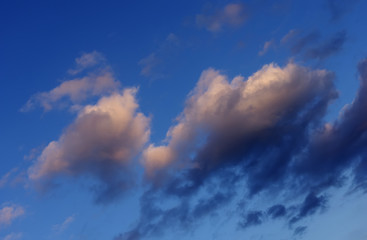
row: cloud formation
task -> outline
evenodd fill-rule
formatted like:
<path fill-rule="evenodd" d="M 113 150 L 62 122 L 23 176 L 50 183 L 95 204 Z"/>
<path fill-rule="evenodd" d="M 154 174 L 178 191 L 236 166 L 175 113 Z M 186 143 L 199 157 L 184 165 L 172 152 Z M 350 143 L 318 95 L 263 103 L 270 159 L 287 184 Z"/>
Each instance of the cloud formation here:
<path fill-rule="evenodd" d="M 55 108 L 80 104 L 89 98 L 111 93 L 120 87 L 120 83 L 115 79 L 112 71 L 109 66 L 102 66 L 104 67 L 98 68 L 94 71 L 90 72 L 85 76 L 64 81 L 58 86 L 47 92 L 43 92 L 33 95 L 21 109 L 22 112 L 27 112 L 39 106 L 45 111 L 49 111 Z M 77 65 L 77 69 L 84 69 L 97 65 L 98 59 L 103 57 L 97 52 L 93 52 L 91 53 L 82 55 L 81 57 L 76 59 Z"/>
<path fill-rule="evenodd" d="M 129 168 L 131 161 L 139 152 L 148 139 L 150 134 L 149 125 L 149 119 L 138 111 L 138 104 L 135 98 L 137 88 L 129 88 L 102 98 L 94 105 L 87 105 L 80 110 L 76 119 L 64 132 L 57 141 L 51 141 L 28 171 L 30 179 L 34 181 L 42 187 L 46 187 L 59 177 L 64 176 L 76 177 L 85 176 L 93 176 L 100 180 L 101 184 L 95 187 L 97 195 L 97 202 L 103 202 L 108 201 L 121 194 L 131 187 L 132 181 L 129 172 Z"/>
<path fill-rule="evenodd" d="M 239 75 L 231 80 L 217 70 L 209 69 L 203 72 L 195 88 L 189 95 L 185 108 L 179 117 L 177 124 L 171 127 L 167 134 L 166 145 L 156 146 L 152 144 L 143 152 L 143 162 L 146 172 L 146 176 L 152 184 L 151 189 L 145 193 L 142 199 L 141 217 L 137 227 L 130 232 L 120 235 L 115 239 L 140 239 L 157 233 L 157 229 L 164 229 L 167 223 L 175 223 L 185 228 L 202 218 L 233 201 L 239 183 L 246 178 L 246 198 L 250 199 L 261 191 L 269 191 L 282 185 L 292 176 L 288 170 L 294 158 L 307 143 L 309 135 L 318 125 L 331 101 L 338 96 L 333 83 L 334 75 L 324 70 L 313 70 L 290 63 L 282 69 L 274 64 L 266 65 L 247 79 Z M 266 215 L 264 211 L 248 212 L 239 226 L 247 227 L 262 223 L 267 216 L 271 218 L 290 217 L 285 206 L 279 204 L 268 208 Z M 174 208 L 162 210 L 154 199 L 176 197 L 181 199 Z M 199 197 L 204 189 L 211 189 L 205 198 Z"/>
<path fill-rule="evenodd" d="M 221 9 L 217 10 L 213 13 L 197 14 L 196 17 L 196 23 L 199 27 L 204 28 L 208 31 L 213 32 L 213 33 L 222 31 L 225 27 L 238 27 L 242 25 L 248 17 L 243 4 L 239 3 L 230 3 L 225 6 Z"/>
<path fill-rule="evenodd" d="M 7 205 L 1 208 L 0 209 L 0 227 L 3 226 L 9 225 L 17 218 L 18 218 L 26 213 L 23 207 L 18 205 L 12 204 L 8 205 Z"/>

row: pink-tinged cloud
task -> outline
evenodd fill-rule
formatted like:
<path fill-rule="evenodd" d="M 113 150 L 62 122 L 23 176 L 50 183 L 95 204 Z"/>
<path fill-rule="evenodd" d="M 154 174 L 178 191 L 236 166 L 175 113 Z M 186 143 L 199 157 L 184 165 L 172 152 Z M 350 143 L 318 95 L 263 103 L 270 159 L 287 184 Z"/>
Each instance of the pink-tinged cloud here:
<path fill-rule="evenodd" d="M 100 64 L 105 63 L 106 60 L 102 54 L 96 51 L 92 51 L 94 52 L 86 53 L 82 54 L 80 57 L 75 59 L 75 65 L 76 65 L 74 69 L 69 69 L 68 72 L 69 74 L 74 75 L 75 75 L 85 70 L 86 69 L 93 67 Z"/>
<path fill-rule="evenodd" d="M 150 132 L 149 125 L 150 119 L 137 110 L 139 106 L 135 98 L 137 88 L 130 88 L 122 91 L 121 93 L 117 92 L 109 96 L 103 97 L 94 105 L 87 105 L 80 110 L 76 119 L 64 132 L 58 140 L 50 142 L 38 158 L 32 167 L 28 169 L 29 178 L 44 187 L 51 183 L 58 177 L 63 176 L 78 177 L 84 175 L 93 176 L 100 180 L 102 186 L 98 186 L 98 192 L 102 192 L 113 195 L 122 192 L 131 186 L 131 180 L 129 174 L 129 167 L 133 159 L 140 151 L 143 146 L 148 140 Z"/>
<path fill-rule="evenodd" d="M 12 204 L 11 205 L 5 206 L 2 208 L 0 208 L 0 227 L 3 226 L 9 225 L 17 218 L 18 218 L 26 213 L 25 212 L 24 207 Z"/>
<path fill-rule="evenodd" d="M 239 3 L 232 3 L 228 4 L 222 9 L 217 10 L 215 13 L 209 14 L 196 14 L 196 24 L 200 27 L 205 29 L 211 32 L 218 32 L 222 31 L 225 27 L 238 27 L 242 25 L 248 17 L 246 13 L 244 5 Z"/>
<path fill-rule="evenodd" d="M 167 145 L 159 146 L 151 145 L 143 152 L 143 163 L 146 168 L 147 175 L 151 177 L 162 174 L 166 168 L 201 168 L 205 165 L 209 166 L 219 164 L 215 161 L 225 161 L 216 157 L 222 154 L 220 149 L 226 149 L 228 144 L 236 144 L 236 142 L 244 142 L 247 138 L 251 143 L 251 138 L 264 131 L 273 128 L 290 117 L 292 113 L 300 112 L 318 98 L 324 101 L 323 108 L 327 107 L 327 102 L 335 98 L 337 94 L 333 87 L 333 74 L 323 70 L 312 70 L 290 63 L 282 69 L 274 64 L 266 65 L 247 79 L 239 75 L 231 80 L 224 75 L 213 69 L 209 69 L 203 72 L 194 90 L 190 93 L 184 109 L 180 116 L 177 124 L 171 127 L 167 133 Z M 206 150 L 213 153 L 203 154 Z M 212 158 L 209 154 L 215 154 Z M 201 159 L 199 162 L 194 159 Z"/>
<path fill-rule="evenodd" d="M 90 72 L 84 76 L 64 81 L 60 85 L 49 91 L 38 93 L 32 96 L 20 110 L 24 112 L 30 111 L 36 107 L 40 107 L 44 109 L 44 111 L 49 111 L 53 109 L 73 105 L 77 105 L 92 97 L 101 96 L 105 95 L 117 90 L 120 86 L 120 83 L 116 80 L 110 66 L 103 65 L 102 67 Z M 76 60 L 79 66 L 83 66 L 83 70 L 85 68 L 94 66 L 97 57 L 94 55 L 98 54 L 94 52 L 89 54 L 85 54 Z"/>

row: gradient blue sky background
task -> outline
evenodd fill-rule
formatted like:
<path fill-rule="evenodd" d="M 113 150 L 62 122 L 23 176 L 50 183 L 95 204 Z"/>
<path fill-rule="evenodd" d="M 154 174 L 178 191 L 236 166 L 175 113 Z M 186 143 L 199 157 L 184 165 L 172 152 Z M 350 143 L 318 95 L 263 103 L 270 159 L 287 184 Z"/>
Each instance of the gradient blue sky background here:
<path fill-rule="evenodd" d="M 362 0 L 343 0 L 301 1 L 291 0 L 213 1 L 22 1 L 2 1 L 0 9 L 0 99 L 2 111 L 0 121 L 0 240 L 30 239 L 208 239 L 261 240 L 306 239 L 367 240 L 367 176 L 367 108 L 367 66 L 366 62 L 367 52 L 367 2 Z M 250 88 L 249 77 L 259 89 L 257 93 L 246 95 Z M 234 106 L 250 106 L 235 110 Z"/>

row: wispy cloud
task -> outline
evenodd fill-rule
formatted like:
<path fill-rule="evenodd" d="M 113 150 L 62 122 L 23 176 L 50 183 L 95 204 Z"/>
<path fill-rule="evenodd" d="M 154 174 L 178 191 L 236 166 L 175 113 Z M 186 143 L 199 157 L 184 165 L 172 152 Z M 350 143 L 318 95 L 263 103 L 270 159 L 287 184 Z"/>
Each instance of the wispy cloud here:
<path fill-rule="evenodd" d="M 220 9 L 216 9 L 214 12 L 208 13 L 196 14 L 196 24 L 200 27 L 205 29 L 211 32 L 218 32 L 222 31 L 225 27 L 239 27 L 244 23 L 248 16 L 244 5 L 240 3 L 230 3 Z"/>
<path fill-rule="evenodd" d="M 358 0 L 326 0 L 326 5 L 328 10 L 329 10 L 331 18 L 332 19 L 330 20 L 335 22 L 339 20 L 349 12 L 350 12 L 353 7 L 360 1 Z"/>
<path fill-rule="evenodd" d="M 0 226 L 4 226 L 9 225 L 16 219 L 25 214 L 25 211 L 23 207 L 18 205 L 12 204 L 8 204 L 1 208 L 0 209 Z"/>
<path fill-rule="evenodd" d="M 163 66 L 167 57 L 167 55 L 171 55 L 172 53 L 180 44 L 179 38 L 174 34 L 170 33 L 157 49 L 139 61 L 138 63 L 142 68 L 140 74 L 146 77 L 156 79 L 164 77 L 164 68 Z"/>
<path fill-rule="evenodd" d="M 54 225 L 53 228 L 54 231 L 58 233 L 60 233 L 64 231 L 68 228 L 70 224 L 74 222 L 75 219 L 75 215 L 74 215 L 67 217 L 62 223 Z"/>
<path fill-rule="evenodd" d="M 319 45 L 311 48 L 304 54 L 308 58 L 315 59 L 319 59 L 321 60 L 331 56 L 332 55 L 338 53 L 342 48 L 347 39 L 347 36 L 346 31 L 342 31 L 335 34 L 330 38 L 325 41 Z"/>
<path fill-rule="evenodd" d="M 38 93 L 32 96 L 20 110 L 26 112 L 31 110 L 38 106 L 42 108 L 46 111 L 49 111 L 55 108 L 65 106 L 78 104 L 82 103 L 89 98 L 113 92 L 120 86 L 120 83 L 115 79 L 112 71 L 109 66 L 105 66 L 102 68 L 98 68 L 93 71 L 88 73 L 86 76 L 64 81 L 60 85 L 49 91 Z M 85 54 L 76 60 L 78 64 L 78 69 L 84 69 L 88 67 L 94 66 L 97 56 L 101 56 L 96 52 Z"/>
<path fill-rule="evenodd" d="M 258 54 L 259 56 L 263 56 L 264 55 L 268 52 L 271 47 L 274 47 L 275 42 L 273 41 L 275 40 L 268 40 L 270 41 L 266 41 L 264 44 L 263 48 Z"/>
<path fill-rule="evenodd" d="M 82 54 L 81 57 L 75 59 L 75 65 L 76 65 L 74 69 L 69 69 L 68 72 L 69 74 L 74 75 L 75 75 L 85 70 L 86 69 L 105 63 L 106 61 L 105 57 L 100 53 L 96 51 L 92 51 L 94 52 L 86 53 Z"/>
<path fill-rule="evenodd" d="M 23 236 L 23 234 L 21 233 L 11 233 L 7 235 L 6 235 L 3 240 L 20 240 Z"/>

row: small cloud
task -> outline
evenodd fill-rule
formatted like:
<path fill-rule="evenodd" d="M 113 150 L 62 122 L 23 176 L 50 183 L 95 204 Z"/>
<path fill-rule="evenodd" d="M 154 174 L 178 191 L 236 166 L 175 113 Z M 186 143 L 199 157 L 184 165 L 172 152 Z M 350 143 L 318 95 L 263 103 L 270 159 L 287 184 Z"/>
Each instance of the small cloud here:
<path fill-rule="evenodd" d="M 3 240 L 20 240 L 22 238 L 23 234 L 21 233 L 11 233 L 7 235 L 6 235 Z"/>
<path fill-rule="evenodd" d="M 307 227 L 305 226 L 301 226 L 297 227 L 294 231 L 294 236 L 302 236 L 306 233 L 307 229 Z"/>
<path fill-rule="evenodd" d="M 161 73 L 162 71 L 162 64 L 167 57 L 167 55 L 170 55 L 172 51 L 180 45 L 180 41 L 178 37 L 174 34 L 172 33 L 171 32 L 155 51 L 150 54 L 139 61 L 138 63 L 142 68 L 140 74 L 145 77 L 155 78 L 153 79 L 161 78 L 165 75 Z"/>
<path fill-rule="evenodd" d="M 294 54 L 297 54 L 301 52 L 304 48 L 320 39 L 321 36 L 319 32 L 315 30 L 307 34 L 302 37 L 297 39 L 291 48 L 291 52 Z"/>
<path fill-rule="evenodd" d="M 343 44 L 347 41 L 347 36 L 346 31 L 342 31 L 337 33 L 329 39 L 325 41 L 321 44 L 308 50 L 304 55 L 308 58 L 315 59 L 319 59 L 321 60 L 331 56 L 332 55 L 338 52 L 342 49 Z"/>
<path fill-rule="evenodd" d="M 60 233 L 67 229 L 72 222 L 74 222 L 75 218 L 75 213 L 74 215 L 67 217 L 62 223 L 54 225 L 53 228 L 54 231 L 58 233 Z"/>
<path fill-rule="evenodd" d="M 227 5 L 222 9 L 217 10 L 213 13 L 209 14 L 196 14 L 196 23 L 200 28 L 204 28 L 209 31 L 214 33 L 222 31 L 226 27 L 239 27 L 244 23 L 248 16 L 246 12 L 243 4 L 239 3 L 232 3 Z"/>
<path fill-rule="evenodd" d="M 63 81 L 60 85 L 49 91 L 38 93 L 32 96 L 20 110 L 22 112 L 27 112 L 39 106 L 45 110 L 43 111 L 49 111 L 57 107 L 61 107 L 69 104 L 76 105 L 92 97 L 99 96 L 112 92 L 119 88 L 120 84 L 115 78 L 111 69 L 108 65 L 91 72 L 85 76 L 69 80 Z M 83 68 L 84 69 L 95 65 L 98 58 L 99 54 L 95 52 L 89 54 L 85 54 L 76 60 L 79 69 Z"/>
<path fill-rule="evenodd" d="M 349 12 L 351 11 L 355 4 L 359 2 L 359 0 L 326 0 L 327 8 L 328 9 L 330 13 L 331 21 L 335 22 L 339 20 L 343 17 Z"/>
<path fill-rule="evenodd" d="M 247 227 L 259 225 L 263 223 L 263 212 L 259 211 L 252 211 L 248 213 L 244 216 L 244 217 L 243 221 L 239 223 L 240 227 L 245 228 L 249 228 Z"/>
<path fill-rule="evenodd" d="M 151 54 L 144 58 L 139 61 L 139 65 L 142 66 L 142 70 L 141 70 L 140 74 L 146 77 L 152 76 L 154 68 L 160 63 L 160 60 L 156 57 L 156 53 L 151 53 Z"/>
<path fill-rule="evenodd" d="M 18 168 L 14 168 L 12 169 L 1 177 L 0 180 L 0 188 L 1 188 L 7 185 L 12 177 L 18 172 Z"/>
<path fill-rule="evenodd" d="M 75 75 L 83 71 L 88 68 L 93 67 L 100 64 L 105 62 L 106 61 L 103 55 L 100 53 L 96 51 L 94 51 L 90 53 L 85 53 L 80 57 L 75 59 L 75 61 L 76 67 L 73 69 L 69 69 L 68 72 L 71 75 Z"/>
<path fill-rule="evenodd" d="M 24 215 L 25 211 L 23 207 L 18 205 L 12 204 L 5 206 L 4 207 L 0 209 L 0 226 L 4 226 L 9 225 L 16 219 L 23 215 Z"/>
<path fill-rule="evenodd" d="M 275 45 L 274 40 L 269 40 L 271 41 L 266 41 L 264 44 L 263 49 L 257 54 L 260 56 L 262 56 L 266 54 L 270 48 L 274 46 Z"/>
<path fill-rule="evenodd" d="M 283 37 L 280 41 L 283 45 L 284 44 L 288 42 L 294 38 L 298 33 L 298 30 L 294 29 L 292 29 L 284 36 Z"/>

